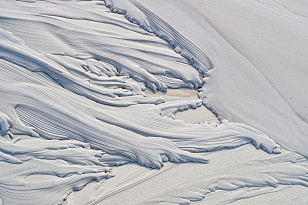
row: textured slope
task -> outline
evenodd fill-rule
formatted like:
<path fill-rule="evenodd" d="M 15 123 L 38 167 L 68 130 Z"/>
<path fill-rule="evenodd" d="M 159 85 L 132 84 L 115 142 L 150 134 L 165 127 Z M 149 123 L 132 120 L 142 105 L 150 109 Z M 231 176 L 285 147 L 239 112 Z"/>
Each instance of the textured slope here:
<path fill-rule="evenodd" d="M 294 132 L 297 140 L 283 145 L 289 148 L 295 146 L 298 152 L 304 153 L 306 144 L 304 136 L 306 125 L 299 123 L 299 117 L 290 114 L 285 121 L 281 121 L 282 111 L 287 112 L 292 108 L 258 69 L 217 34 L 207 22 L 197 16 L 188 17 L 181 9 L 192 9 L 183 3 L 173 8 L 173 2 L 162 4 L 150 2 L 132 4 L 128 1 L 94 1 L 1 1 L 0 16 L 0 131 L 1 135 L 0 152 L 1 173 L 0 182 L 0 197 L 3 204 L 60 204 L 71 191 L 80 189 L 94 179 L 111 178 L 109 166 L 122 165 L 115 174 L 136 173 L 137 177 L 152 171 L 161 174 L 161 178 L 171 178 L 173 187 L 182 182 L 172 176 L 177 174 L 181 179 L 181 164 L 173 165 L 175 172 L 167 172 L 159 169 L 168 162 L 197 162 L 186 164 L 192 169 L 205 167 L 212 159 L 196 152 L 214 151 L 242 146 L 249 143 L 271 154 L 281 153 L 280 145 L 263 132 L 263 129 L 281 143 L 289 142 L 285 136 L 277 137 L 280 132 Z M 203 198 L 207 193 L 216 190 L 238 191 L 245 187 L 261 187 L 267 190 L 268 186 L 291 184 L 307 186 L 307 169 L 306 160 L 291 152 L 290 155 L 274 156 L 259 151 L 267 157 L 273 157 L 272 161 L 250 162 L 237 162 L 240 167 L 253 163 L 244 177 L 237 174 L 241 168 L 221 173 L 214 169 L 210 180 L 198 180 L 207 177 L 206 172 L 195 173 L 196 181 L 189 177 L 175 193 L 167 188 L 152 192 L 153 197 L 143 198 L 139 203 L 189 203 Z M 176 112 L 199 107 L 204 103 L 219 116 L 221 123 L 192 124 L 172 119 Z M 201 88 L 198 100 L 184 100 L 167 102 L 161 97 L 147 97 L 143 91 L 147 88 L 155 92 L 173 88 Z M 125 175 L 119 182 L 126 194 L 135 179 Z M 87 200 L 105 203 L 108 197 L 104 194 Z M 111 181 L 106 191 L 111 191 L 118 184 Z M 130 23 L 124 16 L 110 12 L 109 8 L 113 11 L 123 14 L 131 21 L 140 25 Z M 274 132 L 268 132 L 274 119 Z M 235 121 L 236 120 L 254 125 L 260 129 Z M 238 200 L 228 196 L 223 200 Z M 155 182 L 146 180 L 144 186 Z M 257 107 L 250 107 L 252 102 L 257 103 Z M 291 167 L 290 162 L 298 163 Z M 188 22 L 193 27 L 186 27 Z M 224 117 L 234 120 L 229 122 Z M 255 114 L 260 107 L 264 108 Z M 264 170 L 263 163 L 268 165 Z M 257 85 L 263 86 L 261 91 Z M 253 196 L 260 193 L 254 191 Z"/>

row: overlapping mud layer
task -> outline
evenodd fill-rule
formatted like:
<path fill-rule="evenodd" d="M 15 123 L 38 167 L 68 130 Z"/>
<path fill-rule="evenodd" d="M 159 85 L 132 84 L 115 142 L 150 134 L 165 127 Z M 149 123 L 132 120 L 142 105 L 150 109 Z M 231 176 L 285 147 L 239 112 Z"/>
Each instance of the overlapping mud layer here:
<path fill-rule="evenodd" d="M 263 132 L 245 124 L 222 120 L 221 124 L 213 123 L 193 124 L 171 119 L 177 112 L 201 106 L 204 101 L 195 99 L 167 102 L 161 97 L 147 97 L 143 92 L 146 88 L 165 92 L 167 88 L 199 88 L 204 85 L 204 78 L 207 71 L 215 67 L 208 53 L 203 51 L 195 42 L 186 37 L 182 31 L 174 33 L 177 40 L 171 43 L 186 59 L 175 53 L 170 45 L 150 32 L 167 27 L 169 23 L 158 16 L 152 15 L 152 20 L 142 19 L 145 15 L 129 19 L 140 24 L 143 28 L 129 22 L 121 15 L 111 13 L 102 1 L 12 1 L 2 1 L 0 11 L 0 129 L 1 133 L 0 154 L 1 171 L 0 186 L 0 197 L 3 204 L 60 204 L 70 191 L 80 189 L 94 179 L 111 178 L 110 167 L 115 165 L 136 166 L 144 165 L 149 172 L 154 170 L 150 168 L 161 168 L 165 162 L 194 162 L 202 164 L 209 164 L 209 158 L 195 152 L 211 151 L 237 147 L 244 144 L 251 143 L 269 153 L 281 153 L 281 147 Z M 278 170 L 280 174 L 272 176 L 270 185 L 266 179 L 244 179 L 247 186 L 274 186 L 285 183 L 297 184 L 306 186 L 307 176 L 305 165 L 290 171 Z M 240 188 L 241 178 L 229 176 L 236 189 Z M 222 178 L 214 177 L 213 181 L 203 183 L 206 188 L 214 184 Z M 162 202 L 174 201 L 174 196 L 171 192 Z M 162 37 L 174 32 L 173 26 L 168 28 Z M 255 172 L 263 174 L 265 172 L 256 168 Z M 151 12 L 139 6 L 140 11 Z M 196 183 L 191 187 L 200 187 Z M 201 91 L 199 97 L 204 98 Z M 186 202 L 195 200 L 188 198 Z M 125 11 L 116 9 L 120 13 Z"/>

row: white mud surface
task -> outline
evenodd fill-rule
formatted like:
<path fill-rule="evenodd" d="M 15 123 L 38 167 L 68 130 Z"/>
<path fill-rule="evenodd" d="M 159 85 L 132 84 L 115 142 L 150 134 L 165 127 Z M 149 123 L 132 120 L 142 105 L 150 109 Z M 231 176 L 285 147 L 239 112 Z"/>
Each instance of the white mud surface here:
<path fill-rule="evenodd" d="M 0 0 L 0 204 L 62 204 L 69 194 L 77 190 L 82 190 L 71 195 L 65 204 L 176 204 L 201 202 L 213 204 L 243 203 L 247 200 L 265 195 L 266 200 L 271 193 L 283 194 L 287 189 L 296 191 L 297 198 L 290 203 L 304 204 L 308 201 L 303 189 L 308 187 L 307 150 L 307 64 L 307 18 L 301 14 L 302 10 L 296 13 L 272 1 L 203 1 L 142 1 L 132 0 L 78 1 L 72 0 L 30 1 Z M 224 29 L 225 17 L 219 15 L 226 15 L 233 23 Z M 235 7 L 248 9 L 241 12 L 230 11 Z M 245 26 L 245 33 L 239 32 L 239 25 Z M 152 95 L 146 88 L 159 93 Z M 275 35 L 278 31 L 283 33 L 279 38 Z M 203 7 L 213 11 L 207 13 Z M 219 123 L 212 113 L 219 117 Z"/>

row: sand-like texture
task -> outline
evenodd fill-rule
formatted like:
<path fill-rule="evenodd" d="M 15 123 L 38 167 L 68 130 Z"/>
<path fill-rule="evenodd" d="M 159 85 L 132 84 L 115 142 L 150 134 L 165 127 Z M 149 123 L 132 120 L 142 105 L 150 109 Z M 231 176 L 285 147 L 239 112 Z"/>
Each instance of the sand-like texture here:
<path fill-rule="evenodd" d="M 307 204 L 308 168 L 307 138 L 308 134 L 307 88 L 308 21 L 304 2 L 299 0 L 292 6 L 286 1 L 257 0 L 241 1 L 135 0 L 69 1 L 1 0 L 0 12 L 0 204 L 220 204 L 244 204 L 248 203 L 269 204 Z"/>

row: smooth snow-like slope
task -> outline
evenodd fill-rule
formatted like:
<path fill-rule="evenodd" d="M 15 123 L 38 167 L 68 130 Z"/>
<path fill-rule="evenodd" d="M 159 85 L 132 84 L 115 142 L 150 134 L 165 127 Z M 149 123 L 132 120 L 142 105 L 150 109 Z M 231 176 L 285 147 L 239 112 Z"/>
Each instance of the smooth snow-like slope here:
<path fill-rule="evenodd" d="M 199 95 L 205 105 L 210 109 L 221 119 L 226 118 L 233 121 L 240 121 L 256 127 L 269 135 L 287 149 L 294 150 L 307 157 L 308 113 L 307 105 L 308 101 L 308 59 L 308 39 L 308 20 L 306 16 L 297 13 L 271 0 L 229 1 L 187 1 L 173 0 L 167 2 L 163 1 L 137 0 L 128 1 L 122 0 L 107 0 L 109 6 L 114 12 L 125 13 L 121 10 L 127 10 L 126 17 L 139 19 L 144 18 L 140 23 L 148 22 L 154 33 L 168 41 L 174 48 L 178 52 L 189 59 L 198 70 L 205 71 L 213 67 L 204 79 L 205 83 Z M 296 5 L 301 4 L 299 0 Z"/>

